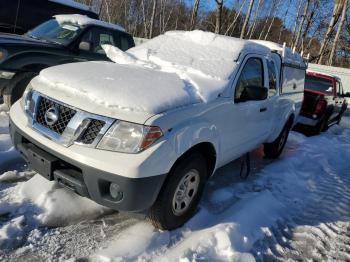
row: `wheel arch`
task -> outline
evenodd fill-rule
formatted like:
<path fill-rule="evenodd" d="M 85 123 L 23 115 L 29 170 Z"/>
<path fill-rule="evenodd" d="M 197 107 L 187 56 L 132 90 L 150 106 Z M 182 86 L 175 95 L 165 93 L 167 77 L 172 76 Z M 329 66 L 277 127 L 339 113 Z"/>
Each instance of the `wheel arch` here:
<path fill-rule="evenodd" d="M 207 164 L 207 168 L 208 176 L 209 178 L 213 173 L 215 169 L 216 165 L 217 157 L 217 153 L 214 145 L 210 142 L 202 142 L 193 146 L 182 154 L 181 156 L 177 158 L 177 159 L 172 166 L 169 173 L 182 161 L 187 158 L 192 154 L 197 153 L 201 154 L 204 158 Z"/>

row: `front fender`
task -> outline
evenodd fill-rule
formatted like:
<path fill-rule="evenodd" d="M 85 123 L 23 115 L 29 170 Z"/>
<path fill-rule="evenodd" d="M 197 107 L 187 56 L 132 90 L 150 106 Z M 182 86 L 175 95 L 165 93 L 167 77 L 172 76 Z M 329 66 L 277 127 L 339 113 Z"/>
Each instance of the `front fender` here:
<path fill-rule="evenodd" d="M 173 133 L 171 141 L 172 145 L 177 156 L 179 157 L 182 155 L 194 146 L 203 143 L 208 142 L 212 144 L 216 152 L 219 152 L 219 136 L 218 131 L 215 125 L 209 123 L 203 120 L 198 119 L 189 121 L 191 123 L 183 123 L 172 130 Z"/>

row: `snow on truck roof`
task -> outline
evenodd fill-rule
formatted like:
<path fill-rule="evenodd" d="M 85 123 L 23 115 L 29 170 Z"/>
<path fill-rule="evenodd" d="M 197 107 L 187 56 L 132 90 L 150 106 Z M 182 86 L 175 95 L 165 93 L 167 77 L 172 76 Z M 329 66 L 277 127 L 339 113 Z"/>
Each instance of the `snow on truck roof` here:
<path fill-rule="evenodd" d="M 293 51 L 291 48 L 287 47 L 285 49 L 284 58 L 284 62 L 288 64 L 291 64 L 297 66 L 305 67 L 305 62 L 302 56 L 298 53 Z M 282 55 L 282 54 L 284 50 L 283 45 L 281 45 L 277 43 L 269 41 L 261 40 L 250 40 L 250 41 L 263 45 L 267 47 L 272 51 L 276 51 Z"/>
<path fill-rule="evenodd" d="M 77 14 L 74 14 L 70 15 L 55 15 L 54 17 L 57 21 L 59 24 L 68 23 L 76 24 L 81 26 L 90 25 L 95 25 L 104 27 L 109 28 L 111 29 L 125 32 L 125 29 L 121 26 L 116 24 L 112 24 L 107 22 L 95 19 L 89 18 L 88 16 L 84 15 Z"/>
<path fill-rule="evenodd" d="M 146 62 L 147 66 L 155 66 L 165 71 L 177 69 L 177 71 L 196 74 L 220 80 L 227 80 L 235 69 L 236 63 L 242 51 L 251 51 L 257 53 L 267 53 L 271 50 L 260 44 L 254 42 L 197 30 L 194 31 L 171 31 L 150 40 L 140 45 L 128 50 L 125 54 L 136 60 Z M 124 63 L 120 57 L 114 54 L 110 58 L 117 63 Z"/>

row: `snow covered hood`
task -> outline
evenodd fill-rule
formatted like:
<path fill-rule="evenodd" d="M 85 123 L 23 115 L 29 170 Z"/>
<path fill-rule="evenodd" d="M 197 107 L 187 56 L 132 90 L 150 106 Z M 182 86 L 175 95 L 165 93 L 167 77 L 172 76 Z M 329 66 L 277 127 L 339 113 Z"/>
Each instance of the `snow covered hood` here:
<path fill-rule="evenodd" d="M 191 94 L 185 82 L 179 78 L 177 74 L 162 72 L 140 67 L 135 67 L 128 65 L 119 65 L 109 62 L 84 62 L 82 63 L 67 64 L 49 68 L 42 71 L 38 77 L 33 80 L 32 85 L 37 91 L 54 98 L 65 103 L 90 112 L 111 117 L 124 119 L 129 121 L 136 120 L 140 117 L 145 120 L 154 114 L 158 114 L 174 107 L 179 107 L 199 102 L 201 101 L 196 94 Z"/>

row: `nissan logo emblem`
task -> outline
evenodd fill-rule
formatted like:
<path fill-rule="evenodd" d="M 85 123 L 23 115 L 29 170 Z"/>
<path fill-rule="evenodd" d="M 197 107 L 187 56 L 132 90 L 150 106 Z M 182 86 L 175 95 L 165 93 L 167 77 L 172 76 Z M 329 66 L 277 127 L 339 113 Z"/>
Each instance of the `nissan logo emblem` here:
<path fill-rule="evenodd" d="M 59 111 L 56 107 L 52 107 L 48 109 L 45 114 L 45 121 L 48 126 L 51 126 L 55 124 L 58 120 L 59 116 Z"/>

